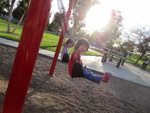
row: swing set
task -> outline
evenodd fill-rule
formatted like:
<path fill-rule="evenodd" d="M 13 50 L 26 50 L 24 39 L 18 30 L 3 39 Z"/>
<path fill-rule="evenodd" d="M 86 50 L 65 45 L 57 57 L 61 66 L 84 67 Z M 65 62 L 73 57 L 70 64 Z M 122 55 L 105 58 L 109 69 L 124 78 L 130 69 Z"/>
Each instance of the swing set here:
<path fill-rule="evenodd" d="M 59 11 L 60 15 L 64 15 L 60 17 L 61 23 L 62 27 L 61 25 L 62 29 L 62 32 L 65 34 L 66 29 L 68 28 L 69 33 L 70 31 L 69 38 L 72 38 L 72 33 L 68 23 L 69 17 L 68 18 L 68 13 L 71 13 L 69 12 L 68 11 L 67 16 L 65 15 L 66 13 L 62 0 L 57 0 L 58 6 Z M 82 68 L 83 66 L 78 62 L 76 63 L 75 63 L 73 67 L 72 76 L 71 75 L 72 78 L 79 77 L 84 77 L 83 71 Z M 69 61 L 69 55 L 66 53 L 64 53 L 62 60 L 62 62 L 68 63 Z M 53 63 L 52 66 L 54 65 L 56 65 L 57 60 L 56 63 L 53 59 Z M 50 74 L 49 72 L 50 75 L 53 74 L 53 71 L 50 70 Z M 51 66 L 51 68 L 52 70 L 53 68 Z M 67 26 L 65 26 L 66 23 Z"/>
<path fill-rule="evenodd" d="M 8 86 L 4 102 L 2 112 L 0 113 L 22 113 L 23 108 L 29 86 L 31 79 L 33 71 L 38 54 L 40 46 L 45 29 L 48 20 L 51 7 L 52 0 L 31 0 L 30 5 L 23 28 L 19 44 L 13 66 Z M 50 70 L 49 75 L 53 75 L 56 64 L 60 50 L 63 40 L 68 24 L 69 18 L 70 18 L 71 10 L 73 7 L 73 0 L 69 0 L 70 4 L 69 5 L 68 11 L 64 22 L 56 51 L 53 60 Z M 79 77 L 84 77 L 84 76 L 82 68 L 83 67 L 80 63 L 76 62 L 73 67 L 72 76 L 72 78 Z"/>
<path fill-rule="evenodd" d="M 38 53 L 42 39 L 45 29 L 48 20 L 51 7 L 52 0 L 31 0 L 30 4 L 24 25 L 22 33 L 17 51 L 10 78 L 5 98 L 2 111 L 1 113 L 22 113 L 22 112 L 28 89 L 31 79 L 33 71 L 38 54 Z M 64 21 L 64 29 L 62 29 L 60 37 L 58 44 L 53 61 L 51 67 L 49 74 L 53 75 L 58 56 L 62 43 L 66 31 L 67 25 L 66 21 L 65 23 Z M 71 10 L 73 6 L 73 0 L 69 0 L 70 3 L 66 18 L 68 22 L 71 12 Z"/>

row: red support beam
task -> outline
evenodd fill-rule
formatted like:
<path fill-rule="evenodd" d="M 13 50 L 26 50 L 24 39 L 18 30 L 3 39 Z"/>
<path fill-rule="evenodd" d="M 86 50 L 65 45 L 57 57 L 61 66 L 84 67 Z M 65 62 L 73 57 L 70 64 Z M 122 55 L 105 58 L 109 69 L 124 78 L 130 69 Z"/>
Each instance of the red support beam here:
<path fill-rule="evenodd" d="M 55 52 L 54 58 L 51 66 L 49 74 L 52 75 L 53 75 L 56 64 L 60 50 L 63 40 L 67 27 L 67 25 L 64 21 L 64 29 L 62 29 L 60 37 L 57 48 Z M 71 12 L 73 5 L 73 0 L 69 0 L 70 2 L 69 8 L 67 14 L 67 23 L 70 17 Z"/>
<path fill-rule="evenodd" d="M 11 74 L 9 82 L 8 87 L 5 98 L 3 106 L 2 113 L 22 113 L 23 108 L 27 93 L 30 82 L 34 67 L 37 57 L 39 49 L 41 42 L 45 29 L 49 16 L 51 5 L 52 0 L 31 0 L 30 7 L 29 7 L 27 15 L 23 29 L 21 37 L 17 51 L 14 63 Z"/>

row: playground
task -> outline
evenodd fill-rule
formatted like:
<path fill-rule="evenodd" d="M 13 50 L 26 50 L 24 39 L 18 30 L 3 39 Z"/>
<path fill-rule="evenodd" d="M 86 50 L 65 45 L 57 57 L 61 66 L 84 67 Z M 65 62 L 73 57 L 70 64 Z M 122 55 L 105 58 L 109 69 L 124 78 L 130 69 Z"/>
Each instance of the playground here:
<path fill-rule="evenodd" d="M 126 113 L 147 113 L 150 109 L 149 107 L 150 103 L 150 97 L 149 99 L 150 92 L 150 88 L 128 81 L 112 76 L 111 80 L 107 84 L 102 82 L 99 85 L 83 78 L 77 78 L 73 79 L 69 76 L 68 71 L 68 65 L 59 61 L 57 61 L 53 77 L 48 74 L 53 59 L 46 57 L 42 55 L 38 55 L 32 76 L 30 84 L 24 106 L 23 113 L 48 113 L 53 112 L 60 113 L 58 112 L 71 113 L 93 113 L 104 112 L 110 113 L 114 112 L 119 113 L 123 112 Z M 0 112 L 1 112 L 4 100 L 8 85 L 11 71 L 13 66 L 14 61 L 17 49 L 8 46 L 0 45 L 0 103 Z"/>
<path fill-rule="evenodd" d="M 150 106 L 150 101 L 149 94 L 150 96 L 149 77 L 149 73 L 145 74 L 141 74 L 133 69 L 124 67 L 119 69 L 120 71 L 115 68 L 120 74 L 115 75 L 121 75 L 125 74 L 126 79 L 121 78 L 118 76 L 113 76 L 116 71 L 110 69 L 115 69 L 111 67 L 109 69 L 107 68 L 107 72 L 112 72 L 112 76 L 109 82 L 107 83 L 102 82 L 99 84 L 94 83 L 84 78 L 70 78 L 68 71 L 68 64 L 60 62 L 59 58 L 59 54 L 63 41 L 66 30 L 70 28 L 68 23 L 71 13 L 73 6 L 73 0 L 69 0 L 69 7 L 67 13 L 65 10 L 63 5 L 61 1 L 59 1 L 59 10 L 61 6 L 62 11 L 60 10 L 64 17 L 62 24 L 62 28 L 60 36 L 55 53 L 53 57 L 43 55 L 39 52 L 39 48 L 43 37 L 49 16 L 51 8 L 51 4 L 52 0 L 46 0 L 42 1 L 38 0 L 31 0 L 30 5 L 22 31 L 18 46 L 14 46 L 6 45 L 0 41 L 0 107 L 0 112 L 3 113 L 51 113 L 49 112 L 56 113 L 96 113 L 101 112 L 113 113 L 111 112 L 120 113 L 124 112 L 127 113 L 146 113 L 150 111 L 149 104 Z M 80 53 L 85 52 L 86 48 L 86 44 L 84 43 L 78 47 L 77 52 Z M 104 77 L 102 81 L 106 81 L 105 77 L 110 75 L 103 76 L 102 71 L 96 71 L 97 74 Z M 99 65 L 95 65 L 99 68 L 95 70 L 101 69 L 102 67 L 110 67 L 104 64 Z M 89 64 L 95 64 L 91 60 L 96 61 L 93 59 L 89 60 L 86 61 L 91 63 Z M 114 22 L 115 20 L 114 15 L 111 21 Z M 130 81 L 133 76 L 133 80 L 139 83 L 134 82 Z M 70 38 L 73 36 L 70 31 Z M 92 3 L 87 2 L 87 6 Z M 76 59 L 76 63 L 81 59 Z M 124 69 L 129 69 L 126 71 L 121 71 Z M 145 72 L 140 70 L 141 73 L 145 73 Z M 144 85 L 140 84 L 141 80 Z M 128 73 L 132 73 L 132 77 Z M 89 69 L 93 69 L 89 66 L 88 64 Z M 80 49 L 81 46 L 84 50 Z M 11 41 L 5 41 L 12 43 Z M 86 60 L 84 58 L 83 62 Z"/>

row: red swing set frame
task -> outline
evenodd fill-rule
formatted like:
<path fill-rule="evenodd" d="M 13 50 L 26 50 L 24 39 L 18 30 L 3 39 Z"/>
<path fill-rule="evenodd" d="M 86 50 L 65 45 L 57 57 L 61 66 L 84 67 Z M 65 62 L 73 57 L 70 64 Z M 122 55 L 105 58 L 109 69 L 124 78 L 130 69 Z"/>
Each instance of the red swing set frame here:
<path fill-rule="evenodd" d="M 31 79 L 33 71 L 37 57 L 40 46 L 45 29 L 48 20 L 51 7 L 51 4 L 52 0 L 31 0 L 30 4 L 23 29 L 19 44 L 16 55 L 11 74 L 4 102 L 2 112 L 0 113 L 22 113 L 23 108 L 27 93 L 28 89 Z M 64 24 L 65 28 L 61 33 L 61 35 L 58 44 L 57 50 L 56 50 L 52 65 L 51 66 L 50 75 L 54 75 L 53 74 L 58 56 L 61 46 L 64 36 L 64 32 L 66 32 L 67 25 L 66 23 Z M 73 7 L 73 0 L 69 0 L 70 2 L 69 11 L 68 9 L 67 18 L 69 19 L 72 7 Z"/>

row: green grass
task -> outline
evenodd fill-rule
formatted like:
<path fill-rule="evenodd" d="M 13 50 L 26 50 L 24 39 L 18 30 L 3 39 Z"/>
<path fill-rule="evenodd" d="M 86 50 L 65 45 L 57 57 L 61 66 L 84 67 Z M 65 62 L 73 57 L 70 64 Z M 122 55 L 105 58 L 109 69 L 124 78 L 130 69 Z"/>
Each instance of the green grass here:
<path fill-rule="evenodd" d="M 43 37 L 40 48 L 42 48 L 47 50 L 54 51 L 55 53 L 59 39 L 60 36 L 56 35 L 53 33 L 46 31 L 45 30 Z M 2 19 L 0 19 L 0 37 L 1 37 L 12 40 L 17 41 L 19 42 L 21 35 L 23 27 L 23 25 L 20 25 L 13 34 L 6 33 L 7 29 L 7 21 Z M 98 54 L 97 54 L 89 51 L 84 53 L 81 55 L 90 55 L 97 56 Z M 16 24 L 17 23 L 11 22 L 11 31 L 15 28 Z M 69 54 L 71 54 L 74 50 L 73 48 L 69 48 Z M 61 54 L 62 50 L 63 46 L 62 45 L 60 52 Z M 66 40 L 65 38 L 64 40 Z"/>
<path fill-rule="evenodd" d="M 132 57 L 126 59 L 132 62 L 135 62 L 133 63 L 131 63 L 127 62 L 127 63 L 135 66 L 134 63 L 138 60 L 137 59 L 131 56 Z M 140 59 L 136 65 L 137 67 L 141 68 L 141 67 L 143 63 L 144 62 L 146 61 L 141 60 Z M 150 63 L 146 68 L 147 71 L 150 71 Z"/>

